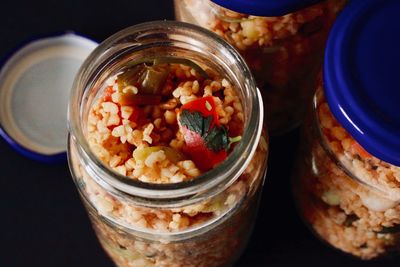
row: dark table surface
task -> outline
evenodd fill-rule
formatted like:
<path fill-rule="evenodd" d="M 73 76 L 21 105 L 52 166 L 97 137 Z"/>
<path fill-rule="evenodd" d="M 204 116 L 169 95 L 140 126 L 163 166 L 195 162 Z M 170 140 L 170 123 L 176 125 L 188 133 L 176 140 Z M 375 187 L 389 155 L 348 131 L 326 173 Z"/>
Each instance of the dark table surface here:
<path fill-rule="evenodd" d="M 69 173 L 67 164 L 49 166 L 26 159 L 18 154 L 0 138 L 0 208 L 1 212 L 0 227 L 0 266 L 8 267 L 19 266 L 65 266 L 90 267 L 113 266 L 97 241 Z M 356 260 L 328 247 L 315 238 L 305 227 L 296 213 L 290 190 L 290 176 L 299 136 L 298 130 L 283 136 L 272 140 L 268 172 L 256 226 L 248 247 L 237 266 L 337 266 L 366 267 L 379 266 L 383 267 L 400 266 L 400 259 L 366 262 Z M 86 0 L 82 1 L 74 0 L 18 1 L 2 0 L 1 4 L 0 29 L 1 36 L 0 47 L 0 57 L 4 57 L 25 41 L 35 37 L 72 30 L 98 41 L 102 40 L 119 30 L 131 25 L 147 21 L 174 18 L 172 1 L 162 0 L 131 1 L 125 0 L 102 1 Z"/>

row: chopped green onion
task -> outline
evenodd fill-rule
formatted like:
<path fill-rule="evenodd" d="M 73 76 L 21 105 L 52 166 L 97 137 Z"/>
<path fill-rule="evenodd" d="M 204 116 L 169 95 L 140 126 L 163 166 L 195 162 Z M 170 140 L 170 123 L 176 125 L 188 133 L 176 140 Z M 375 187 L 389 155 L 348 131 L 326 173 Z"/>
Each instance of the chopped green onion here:
<path fill-rule="evenodd" d="M 229 137 L 228 140 L 229 140 L 228 149 L 229 150 L 232 144 L 237 142 L 241 141 L 242 137 L 241 136 L 237 136 L 235 137 Z"/>

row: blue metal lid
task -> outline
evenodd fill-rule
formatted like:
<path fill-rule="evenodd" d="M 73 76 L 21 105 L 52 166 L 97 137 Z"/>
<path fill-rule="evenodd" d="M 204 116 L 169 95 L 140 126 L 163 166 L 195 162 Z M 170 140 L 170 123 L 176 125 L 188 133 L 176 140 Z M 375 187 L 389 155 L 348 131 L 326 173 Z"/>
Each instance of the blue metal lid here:
<path fill-rule="evenodd" d="M 292 12 L 294 12 L 306 7 L 317 3 L 323 0 L 211 0 L 215 3 L 225 8 L 241 13 L 258 16 L 282 16 Z"/>
<path fill-rule="evenodd" d="M 74 78 L 81 64 L 98 44 L 86 38 L 70 33 L 59 36 L 45 38 L 30 42 L 14 53 L 6 62 L 0 71 L 0 134 L 15 150 L 32 159 L 48 163 L 65 162 L 67 145 L 67 108 L 70 92 Z"/>
<path fill-rule="evenodd" d="M 349 3 L 339 16 L 330 34 L 325 54 L 324 73 L 324 82 L 326 98 L 333 114 L 336 118 L 361 146 L 373 155 L 382 160 L 400 167 L 400 64 L 400 25 L 399 21 L 400 7 L 400 0 L 354 0 Z"/>

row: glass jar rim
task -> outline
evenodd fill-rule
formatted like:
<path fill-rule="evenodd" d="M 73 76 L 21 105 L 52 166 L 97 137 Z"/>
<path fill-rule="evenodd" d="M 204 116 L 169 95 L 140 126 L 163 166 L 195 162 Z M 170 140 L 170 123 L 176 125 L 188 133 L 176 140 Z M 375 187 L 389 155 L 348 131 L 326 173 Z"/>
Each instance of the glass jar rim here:
<path fill-rule="evenodd" d="M 372 184 L 368 183 L 359 177 L 344 164 L 332 149 L 328 142 L 327 138 L 323 132 L 317 110 L 318 103 L 317 98 L 317 91 L 314 96 L 313 103 L 313 117 L 314 115 L 313 121 L 319 137 L 319 141 L 322 148 L 335 165 L 336 165 L 352 180 L 364 186 L 370 190 L 382 196 L 384 196 L 394 201 L 400 201 L 398 198 L 394 198 L 386 192 Z"/>
<path fill-rule="evenodd" d="M 263 126 L 263 105 L 261 96 L 251 72 L 240 55 L 231 45 L 215 34 L 198 26 L 176 21 L 153 21 L 132 26 L 118 32 L 107 39 L 98 46 L 87 59 L 80 69 L 75 79 L 68 109 L 68 125 L 70 134 L 78 143 L 78 149 L 86 165 L 92 169 L 91 174 L 98 176 L 112 192 L 120 196 L 133 198 L 137 202 L 148 205 L 150 203 L 157 206 L 172 206 L 171 202 L 184 199 L 189 201 L 185 204 L 195 203 L 199 198 L 216 194 L 222 191 L 234 182 L 248 165 L 255 151 L 260 138 Z M 107 168 L 91 150 L 84 134 L 84 130 L 80 123 L 82 113 L 80 109 L 80 104 L 83 99 L 84 92 L 88 89 L 85 83 L 99 66 L 98 57 L 107 52 L 108 48 L 125 38 L 134 36 L 131 45 L 142 45 L 144 39 L 148 38 L 151 33 L 158 38 L 171 38 L 175 41 L 182 41 L 182 38 L 189 38 L 191 45 L 195 45 L 199 42 L 214 44 L 222 50 L 223 55 L 228 57 L 238 65 L 245 79 L 243 84 L 249 96 L 251 111 L 249 115 L 241 141 L 235 148 L 225 161 L 213 169 L 193 179 L 184 182 L 168 184 L 145 183 L 138 180 L 130 179 Z"/>

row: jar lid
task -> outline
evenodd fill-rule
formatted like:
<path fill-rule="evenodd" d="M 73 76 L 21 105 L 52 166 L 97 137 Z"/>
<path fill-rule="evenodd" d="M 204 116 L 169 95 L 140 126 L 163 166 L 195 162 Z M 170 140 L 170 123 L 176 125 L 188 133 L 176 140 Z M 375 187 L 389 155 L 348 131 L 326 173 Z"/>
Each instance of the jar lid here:
<path fill-rule="evenodd" d="M 282 16 L 292 12 L 294 12 L 322 1 L 323 0 L 211 0 L 215 3 L 225 8 L 241 13 L 258 16 Z"/>
<path fill-rule="evenodd" d="M 398 14 L 400 14 L 400 0 L 363 0 L 361 1 L 351 1 L 338 18 L 330 34 L 325 54 L 324 71 L 324 82 L 326 98 L 333 114 L 342 125 L 353 137 L 362 146 L 371 154 L 382 160 L 400 167 L 400 96 L 399 73 L 400 51 L 400 24 L 398 20 Z"/>
<path fill-rule="evenodd" d="M 65 161 L 67 144 L 67 109 L 70 92 L 74 78 L 80 66 L 97 44 L 90 40 L 72 33 L 67 33 L 62 35 L 44 38 L 28 43 L 14 53 L 6 62 L 0 70 L 0 134 L 15 150 L 32 159 L 49 163 Z"/>

